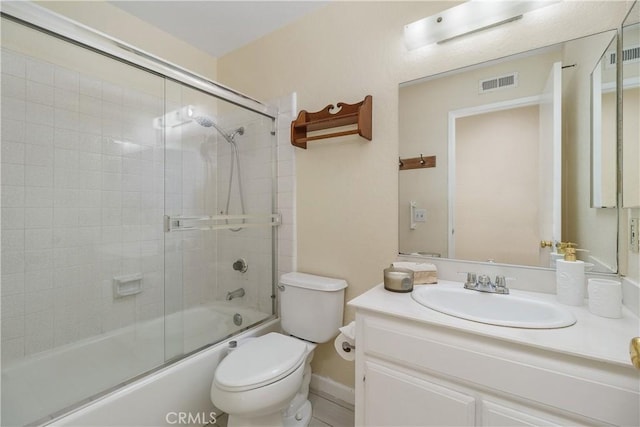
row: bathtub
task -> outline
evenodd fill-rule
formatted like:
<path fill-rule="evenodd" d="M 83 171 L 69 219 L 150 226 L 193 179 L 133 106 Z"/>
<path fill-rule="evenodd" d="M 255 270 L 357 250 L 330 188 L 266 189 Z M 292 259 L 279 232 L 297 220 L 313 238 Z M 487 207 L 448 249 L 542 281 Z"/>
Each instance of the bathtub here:
<path fill-rule="evenodd" d="M 209 400 L 209 389 L 215 368 L 225 354 L 228 340 L 261 335 L 279 328 L 279 320 L 274 318 L 261 324 L 272 315 L 243 307 L 233 302 L 216 302 L 122 328 L 102 335 L 37 354 L 3 366 L 2 371 L 2 426 L 23 425 L 34 422 L 68 426 L 88 426 L 92 425 L 115 426 L 201 425 L 207 422 L 199 422 L 215 410 Z M 218 343 L 185 357 L 181 356 L 214 342 Z M 72 407 L 76 408 L 71 412 L 59 409 Z M 176 359 L 175 363 L 164 363 L 171 359 Z M 142 377 L 138 374 L 151 371 Z"/>

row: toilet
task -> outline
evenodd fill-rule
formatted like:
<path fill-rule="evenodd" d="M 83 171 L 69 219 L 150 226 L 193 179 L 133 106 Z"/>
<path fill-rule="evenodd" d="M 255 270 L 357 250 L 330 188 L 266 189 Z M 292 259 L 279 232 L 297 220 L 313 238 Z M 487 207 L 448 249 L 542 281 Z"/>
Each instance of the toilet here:
<path fill-rule="evenodd" d="M 342 323 L 346 281 L 303 273 L 295 272 L 281 275 L 279 286 L 280 314 L 283 333 L 272 332 L 247 341 L 228 354 L 218 365 L 211 388 L 211 400 L 216 407 L 229 415 L 228 427 L 270 426 L 305 427 L 310 423 L 312 409 L 308 397 L 313 352 L 317 344 L 327 342 L 336 336 Z"/>

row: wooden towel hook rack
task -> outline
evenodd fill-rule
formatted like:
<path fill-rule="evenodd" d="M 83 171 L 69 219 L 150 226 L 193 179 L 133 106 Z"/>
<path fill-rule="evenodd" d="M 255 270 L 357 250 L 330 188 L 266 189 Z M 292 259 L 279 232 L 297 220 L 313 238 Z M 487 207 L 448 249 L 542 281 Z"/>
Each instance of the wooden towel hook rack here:
<path fill-rule="evenodd" d="M 421 152 L 420 157 L 406 158 L 399 158 L 399 170 L 405 170 L 423 168 L 431 168 L 436 166 L 436 156 L 424 156 Z"/>

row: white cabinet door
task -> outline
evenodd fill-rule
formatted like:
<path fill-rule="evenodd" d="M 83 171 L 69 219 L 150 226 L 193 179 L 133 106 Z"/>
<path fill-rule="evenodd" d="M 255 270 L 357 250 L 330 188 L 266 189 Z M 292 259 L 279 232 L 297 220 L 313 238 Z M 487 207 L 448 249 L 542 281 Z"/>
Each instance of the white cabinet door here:
<path fill-rule="evenodd" d="M 421 374 L 410 375 L 404 372 L 394 370 L 367 360 L 365 366 L 364 401 L 364 416 L 363 425 L 368 426 L 418 426 L 422 427 L 433 426 L 473 426 L 475 422 L 475 401 L 474 397 L 429 381 L 427 377 Z"/>

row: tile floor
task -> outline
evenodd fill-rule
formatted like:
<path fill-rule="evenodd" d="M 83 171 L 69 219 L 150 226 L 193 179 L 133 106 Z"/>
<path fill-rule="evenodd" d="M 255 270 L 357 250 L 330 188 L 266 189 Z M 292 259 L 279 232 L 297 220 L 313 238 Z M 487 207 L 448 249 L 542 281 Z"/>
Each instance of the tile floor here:
<path fill-rule="evenodd" d="M 354 410 L 352 405 L 344 402 L 335 401 L 311 392 L 309 396 L 313 409 L 313 416 L 311 421 L 309 427 L 354 427 Z M 224 415 L 218 419 L 216 424 L 212 425 L 218 427 L 226 427 L 228 418 Z"/>
<path fill-rule="evenodd" d="M 313 416 L 309 427 L 354 427 L 354 410 L 353 406 L 347 403 L 338 401 L 331 400 L 318 394 L 311 392 L 309 396 L 313 409 Z"/>

